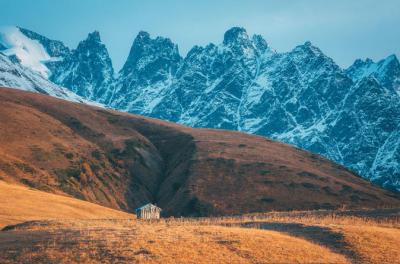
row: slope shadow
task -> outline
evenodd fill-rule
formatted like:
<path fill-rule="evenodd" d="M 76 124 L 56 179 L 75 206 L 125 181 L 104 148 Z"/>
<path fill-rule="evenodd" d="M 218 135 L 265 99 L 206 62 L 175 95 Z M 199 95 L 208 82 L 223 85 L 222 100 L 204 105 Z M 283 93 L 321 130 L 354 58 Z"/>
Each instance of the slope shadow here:
<path fill-rule="evenodd" d="M 352 250 L 350 245 L 345 242 L 343 234 L 334 231 L 328 228 L 317 226 L 313 226 L 296 223 L 265 222 L 246 222 L 248 223 L 241 224 L 241 226 L 251 228 L 256 228 L 274 231 L 282 232 L 290 235 L 296 237 L 301 238 L 326 247 L 337 253 L 341 254 L 348 258 L 351 262 L 358 263 L 360 260 L 360 256 L 356 252 Z"/>

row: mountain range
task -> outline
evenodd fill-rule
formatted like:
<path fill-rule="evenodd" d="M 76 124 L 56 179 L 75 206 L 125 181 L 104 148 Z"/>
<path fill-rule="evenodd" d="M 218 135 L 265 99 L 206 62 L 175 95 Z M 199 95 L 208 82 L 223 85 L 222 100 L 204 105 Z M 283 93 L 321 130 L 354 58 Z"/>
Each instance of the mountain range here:
<path fill-rule="evenodd" d="M 0 85 L 43 92 L 38 87 L 47 87 L 51 90 L 69 91 L 73 100 L 90 100 L 115 109 L 170 121 L 198 128 L 214 128 L 234 130 L 265 136 L 320 154 L 345 166 L 381 186 L 400 191 L 400 64 L 396 56 L 392 55 L 377 62 L 370 60 L 357 60 L 347 69 L 343 69 L 311 42 L 307 42 L 283 53 L 276 52 L 260 35 L 249 36 L 245 29 L 238 27 L 230 28 L 225 34 L 221 43 L 193 47 L 185 57 L 181 57 L 177 45 L 167 38 L 161 37 L 152 38 L 146 31 L 138 32 L 126 61 L 120 72 L 116 73 L 107 50 L 97 31 L 91 33 L 72 50 L 59 41 L 52 40 L 26 29 L 14 27 L 1 30 L 0 38 Z M 44 91 L 45 93 L 68 99 L 68 97 Z M 35 77 L 44 83 L 36 83 Z"/>

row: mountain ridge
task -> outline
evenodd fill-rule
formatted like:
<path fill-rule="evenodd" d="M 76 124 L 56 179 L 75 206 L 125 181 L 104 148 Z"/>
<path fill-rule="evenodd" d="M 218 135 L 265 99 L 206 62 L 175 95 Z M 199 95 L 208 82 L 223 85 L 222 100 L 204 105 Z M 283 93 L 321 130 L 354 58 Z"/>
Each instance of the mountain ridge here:
<path fill-rule="evenodd" d="M 388 188 L 400 191 L 398 166 L 400 168 L 398 141 L 395 136 L 399 128 L 392 124 L 400 123 L 400 114 L 398 102 L 400 95 L 400 65 L 396 56 L 392 55 L 376 63 L 369 60 L 363 61 L 359 60 L 347 69 L 342 69 L 318 48 L 308 41 L 283 54 L 272 50 L 261 35 L 249 36 L 244 28 L 234 27 L 225 33 L 221 43 L 193 47 L 184 58 L 180 56 L 177 45 L 167 38 L 159 37 L 152 38 L 147 32 L 141 31 L 134 40 L 128 59 L 118 75 L 106 82 L 93 87 L 94 79 L 82 84 L 77 80 L 65 86 L 69 88 L 76 86 L 82 95 L 116 109 L 171 121 L 194 127 L 222 128 L 266 136 L 321 154 Z M 89 70 L 90 75 L 98 74 L 98 81 L 106 75 L 101 67 Z M 106 66 L 109 59 L 108 54 L 100 61 Z M 61 67 L 60 74 L 73 74 Z M 85 70 L 79 70 L 78 76 L 85 75 Z M 85 65 L 84 61 L 77 60 L 77 65 Z"/>

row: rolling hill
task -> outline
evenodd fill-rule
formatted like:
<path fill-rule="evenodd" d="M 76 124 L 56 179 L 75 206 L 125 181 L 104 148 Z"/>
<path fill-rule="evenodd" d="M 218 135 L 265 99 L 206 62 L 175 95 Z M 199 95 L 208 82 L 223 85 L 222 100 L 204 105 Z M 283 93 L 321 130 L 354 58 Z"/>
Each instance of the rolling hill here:
<path fill-rule="evenodd" d="M 31 189 L 27 187 L 8 183 L 0 181 L 0 199 L 2 203 L 0 207 L 0 229 L 5 226 L 33 220 L 66 219 L 132 219 L 136 216 L 124 212 L 108 208 L 73 198 Z"/>
<path fill-rule="evenodd" d="M 131 212 L 135 208 L 147 202 L 156 203 L 164 209 L 164 214 L 177 216 L 226 215 L 277 210 L 353 208 L 387 206 L 399 206 L 400 202 L 398 195 L 375 186 L 344 168 L 322 157 L 270 139 L 238 132 L 209 129 L 195 129 L 159 120 L 66 101 L 39 94 L 4 88 L 0 88 L 0 179 L 6 182 L 21 185 L 51 193 L 69 196 L 112 208 Z"/>

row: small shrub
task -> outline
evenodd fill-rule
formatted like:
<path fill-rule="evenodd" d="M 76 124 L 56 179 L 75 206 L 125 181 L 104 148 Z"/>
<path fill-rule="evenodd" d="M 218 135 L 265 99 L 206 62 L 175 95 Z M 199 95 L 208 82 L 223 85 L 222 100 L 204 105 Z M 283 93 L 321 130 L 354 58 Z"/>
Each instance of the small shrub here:
<path fill-rule="evenodd" d="M 197 198 L 195 197 L 193 198 L 192 198 L 186 206 L 184 214 L 190 216 L 195 216 L 199 217 L 212 215 L 216 212 L 215 211 L 212 205 L 202 202 Z"/>
<path fill-rule="evenodd" d="M 342 189 L 340 191 L 341 194 L 344 194 L 353 192 L 354 189 L 350 186 L 345 184 L 342 184 Z"/>
<path fill-rule="evenodd" d="M 301 185 L 306 188 L 309 189 L 316 189 L 317 187 L 317 186 L 311 183 L 306 182 L 302 182 Z"/>
<path fill-rule="evenodd" d="M 91 153 L 92 157 L 93 157 L 98 160 L 101 160 L 101 152 L 100 151 L 96 149 L 97 150 L 92 151 Z"/>
<path fill-rule="evenodd" d="M 15 163 L 15 166 L 21 170 L 22 171 L 26 173 L 34 174 L 33 173 L 35 172 L 34 168 L 33 168 L 28 165 L 24 163 Z"/>
<path fill-rule="evenodd" d="M 266 185 L 273 185 L 274 182 L 270 180 L 265 180 L 262 182 Z"/>
<path fill-rule="evenodd" d="M 333 191 L 329 186 L 325 186 L 322 188 L 326 194 L 334 196 L 338 196 L 338 194 Z"/>
<path fill-rule="evenodd" d="M 61 181 L 64 182 L 68 181 L 71 177 L 76 179 L 79 180 L 80 180 L 80 176 L 81 170 L 79 167 L 75 166 L 72 166 L 65 169 L 59 169 L 55 171 L 56 174 Z"/>
<path fill-rule="evenodd" d="M 80 130 L 82 129 L 86 127 L 77 119 L 73 117 L 70 117 L 67 121 L 67 125 L 74 129 Z"/>
<path fill-rule="evenodd" d="M 173 183 L 172 187 L 175 192 L 179 190 L 181 186 L 181 183 L 177 182 Z"/>
<path fill-rule="evenodd" d="M 270 171 L 268 170 L 263 170 L 259 173 L 262 175 L 266 175 L 270 173 Z"/>
<path fill-rule="evenodd" d="M 356 202 L 358 202 L 362 199 L 357 195 L 351 195 L 350 197 L 351 201 Z"/>
<path fill-rule="evenodd" d="M 267 203 L 271 203 L 275 201 L 275 199 L 266 197 L 259 199 L 263 202 Z"/>
<path fill-rule="evenodd" d="M 311 172 L 305 171 L 303 171 L 297 174 L 300 176 L 305 177 L 318 180 L 324 182 L 328 182 L 328 179 L 324 177 L 318 175 Z"/>

